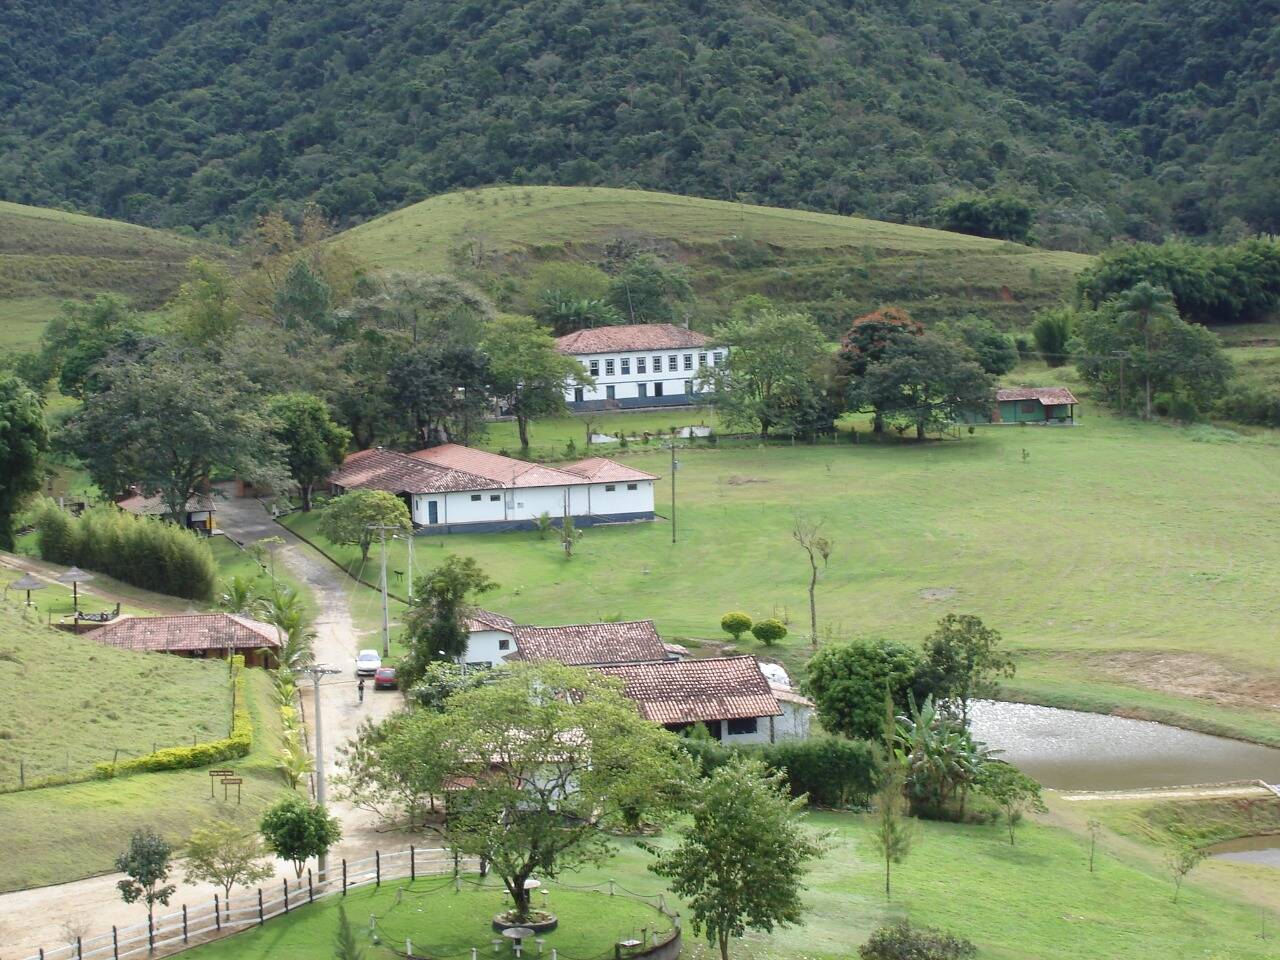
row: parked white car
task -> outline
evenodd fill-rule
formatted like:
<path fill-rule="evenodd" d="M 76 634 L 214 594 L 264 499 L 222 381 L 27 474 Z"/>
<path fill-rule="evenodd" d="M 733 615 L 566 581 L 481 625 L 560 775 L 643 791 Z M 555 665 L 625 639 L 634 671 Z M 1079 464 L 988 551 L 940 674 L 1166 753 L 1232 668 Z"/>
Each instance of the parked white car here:
<path fill-rule="evenodd" d="M 381 658 L 377 651 L 372 649 L 360 650 L 356 660 L 356 674 L 359 676 L 373 676 L 381 666 Z"/>

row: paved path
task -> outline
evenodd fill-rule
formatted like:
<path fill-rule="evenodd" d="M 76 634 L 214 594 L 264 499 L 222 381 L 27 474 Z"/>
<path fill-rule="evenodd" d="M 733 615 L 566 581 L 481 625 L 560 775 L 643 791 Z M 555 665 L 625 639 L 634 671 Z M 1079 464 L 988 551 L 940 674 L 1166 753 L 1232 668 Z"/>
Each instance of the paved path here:
<path fill-rule="evenodd" d="M 1215 784 L 1190 785 L 1178 787 L 1107 791 L 1059 791 L 1059 795 L 1063 800 L 1073 802 L 1102 801 L 1180 800 L 1252 797 L 1264 797 L 1274 794 L 1280 795 L 1275 787 L 1258 780 Z"/>
<path fill-rule="evenodd" d="M 344 670 L 321 683 L 320 707 L 324 728 L 327 768 L 331 777 L 335 770 L 336 747 L 353 735 L 363 718 L 386 716 L 399 706 L 402 699 L 394 692 L 375 693 L 368 683 L 364 705 L 358 703 L 352 665 L 360 638 L 349 611 L 354 589 L 364 592 L 330 562 L 272 520 L 257 500 L 232 498 L 219 503 L 218 524 L 235 539 L 246 544 L 265 537 L 280 537 L 285 543 L 275 551 L 276 561 L 309 586 L 317 602 L 315 655 L 319 661 Z M 39 946 L 49 948 L 66 942 L 77 930 L 86 936 L 108 931 L 113 923 L 122 926 L 145 922 L 145 908 L 123 904 L 115 885 L 122 875 L 110 874 L 55 886 L 0 895 L 0 960 L 17 960 L 34 953 Z M 403 834 L 379 832 L 370 813 L 333 801 L 330 789 L 330 810 L 343 821 L 344 837 L 333 856 L 366 857 L 373 848 L 399 849 L 414 841 Z M 179 886 L 173 905 L 213 899 L 214 886 L 183 884 L 180 864 L 170 876 Z M 315 719 L 309 689 L 304 701 L 309 722 Z M 279 862 L 277 876 L 292 875 L 292 867 Z"/>

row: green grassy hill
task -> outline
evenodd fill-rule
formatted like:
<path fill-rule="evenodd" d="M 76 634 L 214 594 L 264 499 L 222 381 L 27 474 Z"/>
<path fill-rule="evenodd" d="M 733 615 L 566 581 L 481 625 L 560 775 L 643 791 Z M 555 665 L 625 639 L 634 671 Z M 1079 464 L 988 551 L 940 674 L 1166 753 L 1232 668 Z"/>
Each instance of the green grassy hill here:
<path fill-rule="evenodd" d="M 0 786 L 17 785 L 21 760 L 28 778 L 81 771 L 98 761 L 111 760 L 116 748 L 122 757 L 141 755 L 153 748 L 225 737 L 229 723 L 230 695 L 225 665 L 157 654 L 140 654 L 116 649 L 45 626 L 35 617 L 24 616 L 20 607 L 10 602 L 0 613 L 0 688 L 10 693 L 0 700 Z"/>
<path fill-rule="evenodd" d="M 45 323 L 57 314 L 61 301 L 71 298 L 84 299 L 100 293 L 120 293 L 142 308 L 156 307 L 173 294 L 181 280 L 186 262 L 194 256 L 224 258 L 230 255 L 226 249 L 159 230 L 60 211 L 0 202 L 0 347 L 27 348 L 35 344 Z"/>
<path fill-rule="evenodd" d="M 642 191 L 586 187 L 513 187 L 484 189 L 437 196 L 359 226 L 338 236 L 354 253 L 378 268 L 438 271 L 460 269 L 477 275 L 500 294 L 538 262 L 559 259 L 598 260 L 606 243 L 624 237 L 687 265 L 700 300 L 700 321 L 709 322 L 728 304 L 754 292 L 809 310 L 832 334 L 841 331 L 854 316 L 887 303 L 902 305 L 925 320 L 979 310 L 1011 327 L 1021 325 L 1034 309 L 1057 301 L 1072 288 L 1075 274 L 1091 261 L 1087 256 L 887 222 Z"/>

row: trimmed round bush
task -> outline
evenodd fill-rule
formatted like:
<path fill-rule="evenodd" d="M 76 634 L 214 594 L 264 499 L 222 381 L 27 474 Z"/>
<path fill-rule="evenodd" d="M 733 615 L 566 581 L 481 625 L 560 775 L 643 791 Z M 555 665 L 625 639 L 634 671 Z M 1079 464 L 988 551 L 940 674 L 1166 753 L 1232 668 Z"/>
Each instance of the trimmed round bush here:
<path fill-rule="evenodd" d="M 739 640 L 743 634 L 751 630 L 753 626 L 753 619 L 747 614 L 742 612 L 734 611 L 723 615 L 720 621 L 721 629 L 732 636 L 735 642 Z"/>
<path fill-rule="evenodd" d="M 786 626 L 776 619 L 770 618 L 757 622 L 750 628 L 753 635 L 766 646 L 772 646 L 786 636 L 788 632 Z"/>

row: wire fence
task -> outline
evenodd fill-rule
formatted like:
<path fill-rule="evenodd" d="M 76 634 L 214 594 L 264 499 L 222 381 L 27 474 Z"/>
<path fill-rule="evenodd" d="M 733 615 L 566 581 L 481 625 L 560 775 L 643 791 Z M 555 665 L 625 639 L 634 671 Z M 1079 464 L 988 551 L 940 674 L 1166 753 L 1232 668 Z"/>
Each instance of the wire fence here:
<path fill-rule="evenodd" d="M 381 917 L 371 916 L 371 932 L 403 902 L 405 896 L 427 896 L 448 890 L 459 891 L 466 885 L 479 887 L 482 883 L 461 874 L 482 868 L 479 859 L 461 856 L 445 848 L 412 846 L 355 860 L 341 859 L 320 879 L 309 868 L 303 877 L 284 878 L 249 891 L 226 896 L 217 894 L 197 904 L 184 903 L 179 909 L 150 917 L 146 923 L 111 927 L 110 931 L 91 936 L 77 936 L 74 941 L 51 948 L 42 948 L 22 960 L 124 960 L 135 957 L 158 957 L 176 953 L 189 947 L 261 925 L 325 897 L 344 896 L 352 889 L 397 880 L 436 876 L 445 878 L 427 888 L 398 891 L 394 903 Z M 634 894 L 611 881 L 584 885 L 556 883 L 556 887 L 571 890 L 605 890 L 650 904 L 666 921 L 638 929 L 636 938 L 625 930 L 609 952 L 579 958 L 551 949 L 550 960 L 621 960 L 671 943 L 680 933 L 679 915 L 667 909 L 665 895 Z M 402 956 L 448 960 L 455 957 L 481 960 L 482 944 L 453 953 L 425 952 L 403 936 L 385 944 Z M 522 946 L 518 940 L 511 947 L 517 960 L 522 956 Z M 529 950 L 531 960 L 542 953 L 542 943 Z M 488 943 L 502 945 L 497 938 Z"/>
<path fill-rule="evenodd" d="M 0 750 L 0 794 L 86 781 L 98 777 L 96 765 L 100 763 L 116 764 L 148 755 L 162 749 L 178 747 L 194 747 L 202 743 L 224 740 L 227 735 L 203 730 L 192 732 L 189 742 L 185 739 L 175 742 L 152 741 L 149 751 L 145 745 L 134 745 L 128 748 L 102 747 L 102 753 L 87 760 L 80 751 L 73 759 L 70 751 L 64 751 L 63 759 L 26 757 Z"/>

